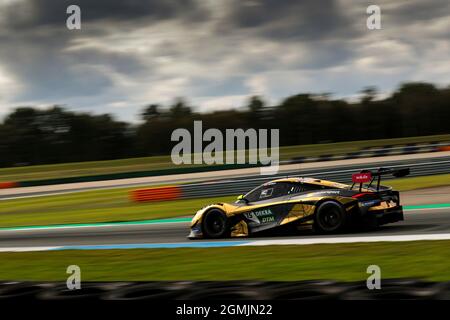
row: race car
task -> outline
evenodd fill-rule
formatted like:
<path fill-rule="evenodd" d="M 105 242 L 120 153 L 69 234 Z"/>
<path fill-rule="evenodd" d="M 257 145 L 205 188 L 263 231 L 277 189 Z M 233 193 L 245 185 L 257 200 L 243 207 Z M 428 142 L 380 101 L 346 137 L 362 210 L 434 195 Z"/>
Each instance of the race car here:
<path fill-rule="evenodd" d="M 340 232 L 347 229 L 351 226 L 360 226 L 369 225 L 373 227 L 404 220 L 403 210 L 400 204 L 400 195 L 390 187 L 380 185 L 382 175 L 391 174 L 396 177 L 402 177 L 409 174 L 409 168 L 396 170 L 381 168 L 375 171 L 365 170 L 352 175 L 353 185 L 344 184 L 320 179 L 291 177 L 278 179 L 262 184 L 244 195 L 239 196 L 235 203 L 217 203 L 209 205 L 199 210 L 192 219 L 188 239 L 207 238 L 246 237 L 272 229 L 301 229 L 308 226 L 317 233 L 326 234 Z"/>

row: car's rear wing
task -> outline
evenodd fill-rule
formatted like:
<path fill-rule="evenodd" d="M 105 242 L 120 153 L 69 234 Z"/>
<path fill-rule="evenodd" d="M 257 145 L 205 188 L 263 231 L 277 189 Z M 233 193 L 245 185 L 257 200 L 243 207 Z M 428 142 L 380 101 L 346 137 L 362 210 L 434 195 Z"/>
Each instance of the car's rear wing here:
<path fill-rule="evenodd" d="M 409 168 L 396 169 L 390 168 L 380 168 L 375 171 L 367 170 L 363 170 L 358 173 L 352 175 L 352 181 L 353 183 L 351 189 L 357 184 L 359 184 L 359 190 L 361 191 L 363 183 L 369 183 L 367 187 L 370 188 L 373 182 L 377 179 L 377 185 L 376 190 L 379 191 L 380 187 L 381 177 L 384 175 L 388 175 L 392 174 L 396 178 L 407 176 L 410 172 Z"/>

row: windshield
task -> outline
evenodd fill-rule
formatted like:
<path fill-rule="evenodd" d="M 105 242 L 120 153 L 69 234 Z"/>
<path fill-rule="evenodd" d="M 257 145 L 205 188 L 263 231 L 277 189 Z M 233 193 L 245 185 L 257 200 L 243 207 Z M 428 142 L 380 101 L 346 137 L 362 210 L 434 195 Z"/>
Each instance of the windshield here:
<path fill-rule="evenodd" d="M 276 183 L 267 183 L 254 189 L 245 195 L 244 198 L 251 202 L 263 201 L 266 200 L 286 196 L 295 193 L 301 192 L 301 185 L 297 183 L 278 182 Z"/>

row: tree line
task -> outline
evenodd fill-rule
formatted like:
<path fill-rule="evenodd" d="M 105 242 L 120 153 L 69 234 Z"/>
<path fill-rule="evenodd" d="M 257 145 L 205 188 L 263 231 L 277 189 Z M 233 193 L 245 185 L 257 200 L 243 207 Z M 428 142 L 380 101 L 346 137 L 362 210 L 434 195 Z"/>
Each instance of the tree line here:
<path fill-rule="evenodd" d="M 333 99 L 330 95 L 305 93 L 288 97 L 276 105 L 269 105 L 259 96 L 250 97 L 246 108 L 200 113 L 180 99 L 170 106 L 152 104 L 143 108 L 140 124 L 132 124 L 117 120 L 110 114 L 97 115 L 73 112 L 57 106 L 44 110 L 31 107 L 20 107 L 5 117 L 0 126 L 0 167 L 114 159 L 145 156 L 170 154 L 172 147 L 177 143 L 171 141 L 171 133 L 178 128 L 192 129 L 194 120 L 203 120 L 203 130 L 210 128 L 224 129 L 251 128 L 280 129 L 280 146 L 359 140 L 429 135 L 450 133 L 450 87 L 439 88 L 429 83 L 405 83 L 389 96 L 382 99 L 376 99 L 377 94 L 375 88 L 366 88 L 358 102 L 351 102 L 341 99 Z"/>

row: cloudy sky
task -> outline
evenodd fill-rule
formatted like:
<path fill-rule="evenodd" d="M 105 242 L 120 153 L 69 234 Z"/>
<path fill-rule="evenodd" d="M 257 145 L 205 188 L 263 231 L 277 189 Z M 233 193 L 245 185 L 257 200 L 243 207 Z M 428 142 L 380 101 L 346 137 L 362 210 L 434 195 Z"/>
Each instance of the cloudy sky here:
<path fill-rule="evenodd" d="M 16 106 L 31 105 L 43 107 L 54 104 L 66 105 L 72 109 L 102 113 L 114 113 L 122 120 L 137 121 L 140 108 L 149 103 L 170 103 L 177 97 L 184 97 L 201 111 L 222 109 L 244 105 L 249 95 L 258 94 L 265 96 L 273 104 L 284 97 L 301 92 L 332 93 L 336 97 L 354 97 L 364 86 L 377 86 L 381 92 L 387 93 L 393 90 L 403 81 L 429 81 L 443 86 L 450 84 L 450 2 L 446 0 L 381 0 L 377 1 L 343 0 L 52 0 L 0 0 L 0 117 Z M 81 30 L 67 30 L 66 25 L 66 8 L 72 4 L 80 5 L 83 24 Z M 382 15 L 382 30 L 368 30 L 366 26 L 366 8 L 371 4 L 380 5 Z"/>

